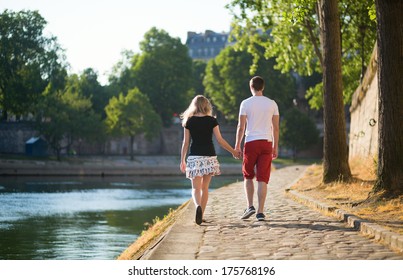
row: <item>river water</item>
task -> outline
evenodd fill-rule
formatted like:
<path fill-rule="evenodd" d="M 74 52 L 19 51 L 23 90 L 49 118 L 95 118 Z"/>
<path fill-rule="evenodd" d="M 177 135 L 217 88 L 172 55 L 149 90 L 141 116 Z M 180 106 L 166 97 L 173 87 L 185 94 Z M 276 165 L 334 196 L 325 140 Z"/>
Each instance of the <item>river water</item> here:
<path fill-rule="evenodd" d="M 145 228 L 145 223 L 151 223 L 157 216 L 161 218 L 168 212 L 170 208 L 174 209 L 191 198 L 191 192 L 190 181 L 183 177 L 119 177 L 102 178 L 94 177 L 71 177 L 67 178 L 59 177 L 0 177 L 0 259 L 7 260 L 16 260 L 20 259 L 29 260 L 107 260 L 114 259 L 132 243 Z M 225 176 L 217 176 L 212 179 L 211 190 L 241 180 L 243 177 Z"/>

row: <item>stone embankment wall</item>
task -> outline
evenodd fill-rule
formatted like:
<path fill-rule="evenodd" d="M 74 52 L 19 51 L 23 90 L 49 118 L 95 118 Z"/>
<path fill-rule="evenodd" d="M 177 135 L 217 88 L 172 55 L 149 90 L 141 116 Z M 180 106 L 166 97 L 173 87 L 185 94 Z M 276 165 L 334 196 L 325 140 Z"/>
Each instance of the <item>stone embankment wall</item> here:
<path fill-rule="evenodd" d="M 143 135 L 135 136 L 133 147 L 135 155 L 180 155 L 183 136 L 183 129 L 178 123 L 169 128 L 163 128 L 160 136 L 148 141 Z M 38 133 L 26 123 L 20 122 L 8 122 L 4 123 L 0 123 L 0 154 L 25 154 L 25 143 L 32 137 L 37 137 Z M 72 147 L 78 155 L 130 155 L 130 137 L 123 137 L 118 139 L 112 139 L 102 144 L 98 144 L 81 142 L 76 144 Z M 235 126 L 225 126 L 220 126 L 222 136 L 232 145 L 234 146 L 236 130 Z M 221 148 L 215 141 L 215 146 L 218 154 L 228 154 L 228 152 Z M 50 149 L 48 154 L 53 154 Z"/>
<path fill-rule="evenodd" d="M 25 142 L 32 137 L 36 137 L 37 133 L 27 124 L 23 122 L 8 122 L 4 123 L 0 123 L 0 153 L 15 154 L 21 154 L 25 153 Z"/>
<path fill-rule="evenodd" d="M 377 49 L 376 45 L 362 83 L 355 92 L 352 99 L 352 104 L 350 108 L 351 118 L 349 140 L 349 159 L 360 157 L 365 158 L 376 158 L 378 151 L 378 90 L 377 67 Z"/>
<path fill-rule="evenodd" d="M 148 142 L 143 135 L 136 137 L 133 146 L 135 154 L 146 155 L 180 155 L 183 138 L 183 128 L 177 124 L 169 128 L 163 128 L 160 136 Z M 112 140 L 107 143 L 105 153 L 110 155 L 117 154 L 127 154 L 129 150 L 129 138 L 122 138 L 120 139 Z M 220 130 L 223 137 L 230 145 L 234 146 L 236 134 L 236 126 L 220 125 Z M 230 154 L 219 145 L 213 136 L 213 142 L 214 142 L 217 154 L 221 155 Z"/>

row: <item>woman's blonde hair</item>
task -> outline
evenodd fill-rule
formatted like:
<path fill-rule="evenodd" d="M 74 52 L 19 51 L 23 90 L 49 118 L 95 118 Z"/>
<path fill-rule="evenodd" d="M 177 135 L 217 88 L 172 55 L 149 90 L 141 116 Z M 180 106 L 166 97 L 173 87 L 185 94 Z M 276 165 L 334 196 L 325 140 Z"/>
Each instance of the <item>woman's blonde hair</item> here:
<path fill-rule="evenodd" d="M 188 120 L 188 119 L 196 114 L 204 114 L 210 116 L 212 116 L 212 106 L 209 100 L 209 99 L 202 95 L 198 95 L 194 97 L 189 106 L 180 116 L 182 120 L 182 125 L 184 128 L 186 124 Z"/>

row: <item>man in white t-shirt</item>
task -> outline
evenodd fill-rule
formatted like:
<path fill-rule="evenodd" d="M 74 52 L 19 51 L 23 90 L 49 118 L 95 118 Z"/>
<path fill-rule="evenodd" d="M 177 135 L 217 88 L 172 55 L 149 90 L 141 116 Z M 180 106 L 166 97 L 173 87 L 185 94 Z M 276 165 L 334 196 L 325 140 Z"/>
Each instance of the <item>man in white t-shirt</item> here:
<path fill-rule="evenodd" d="M 258 197 L 258 206 L 256 217 L 259 221 L 265 220 L 264 209 L 264 205 L 267 193 L 267 187 L 270 177 L 271 164 L 272 160 L 276 158 L 278 154 L 279 128 L 279 111 L 276 102 L 263 95 L 265 83 L 262 77 L 256 76 L 250 80 L 250 88 L 252 96 L 242 101 L 240 107 L 235 146 L 235 150 L 241 153 L 241 143 L 245 134 L 245 141 L 243 151 L 243 160 L 242 169 L 244 180 L 244 186 L 247 203 L 247 208 L 240 219 L 247 219 L 257 211 L 253 205 L 254 187 L 253 181 L 255 174 L 258 185 L 257 193 Z"/>

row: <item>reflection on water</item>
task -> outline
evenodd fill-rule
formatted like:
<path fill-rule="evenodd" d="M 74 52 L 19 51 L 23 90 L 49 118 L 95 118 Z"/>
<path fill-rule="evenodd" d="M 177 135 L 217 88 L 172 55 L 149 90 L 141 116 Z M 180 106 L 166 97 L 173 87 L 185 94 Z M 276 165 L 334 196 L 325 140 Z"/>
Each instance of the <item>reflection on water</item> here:
<path fill-rule="evenodd" d="M 124 177 L 92 178 L 57 178 L 43 177 L 25 178 L 0 178 L 0 259 L 114 259 L 135 240 L 144 228 L 144 223 L 151 222 L 156 216 L 163 217 L 170 208 L 175 208 L 190 199 L 190 181 L 182 177 Z M 238 177 L 217 176 L 212 180 L 212 189 L 243 179 Z"/>

